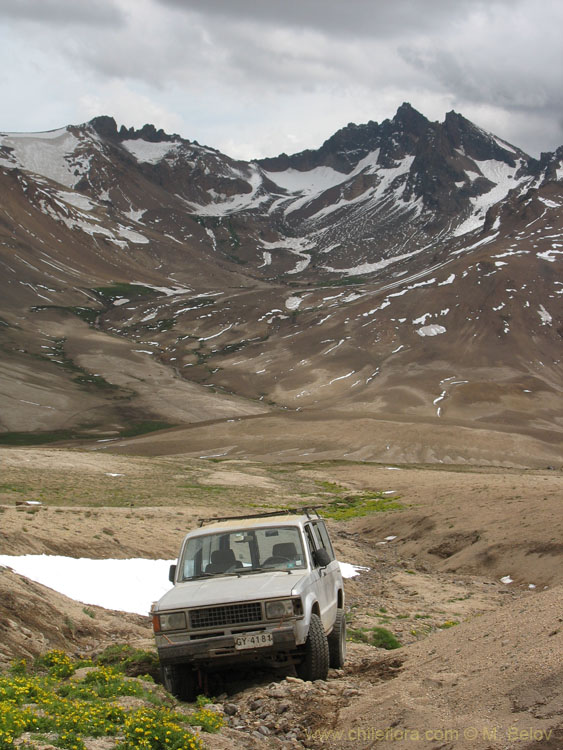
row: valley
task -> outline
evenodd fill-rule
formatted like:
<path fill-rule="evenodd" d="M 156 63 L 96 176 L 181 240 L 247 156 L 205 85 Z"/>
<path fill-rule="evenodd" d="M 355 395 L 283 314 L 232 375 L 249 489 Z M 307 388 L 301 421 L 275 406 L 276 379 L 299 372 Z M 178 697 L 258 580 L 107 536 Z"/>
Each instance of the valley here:
<path fill-rule="evenodd" d="M 546 466 L 556 461 L 561 446 L 561 153 L 543 154 L 538 161 L 451 112 L 442 124 L 430 122 L 406 103 L 384 123 L 350 124 L 313 151 L 254 162 L 237 162 L 213 149 L 146 126 L 139 130 L 120 128 L 108 117 L 46 133 L 0 136 L 0 441 L 107 438 L 216 420 L 270 414 L 273 433 L 279 423 L 298 441 L 335 409 L 348 426 L 356 421 L 354 448 L 327 445 L 327 455 L 384 459 L 381 447 L 373 448 L 362 420 L 431 425 L 439 445 L 422 449 L 417 440 L 405 447 L 405 461 L 488 461 L 484 452 L 471 447 L 481 441 L 481 430 L 511 443 L 504 464 Z M 462 439 L 449 446 L 457 427 L 479 430 L 479 440 Z M 235 436 L 232 457 L 245 455 L 245 436 Z"/>
<path fill-rule="evenodd" d="M 392 119 L 343 127 L 316 150 L 244 162 L 156 127 L 126 128 L 107 116 L 41 133 L 0 133 L 0 555 L 46 554 L 99 559 L 173 559 L 185 533 L 200 517 L 319 505 L 328 520 L 339 560 L 362 567 L 346 584 L 349 657 L 344 670 L 331 670 L 328 680 L 305 684 L 292 674 L 258 673 L 229 675 L 209 685 L 225 727 L 204 740 L 215 750 L 383 747 L 452 750 L 555 750 L 563 745 L 562 663 L 563 333 L 563 146 L 536 159 L 452 111 L 437 124 L 404 103 Z M 0 567 L 0 668 L 57 648 L 77 659 L 96 657 L 111 645 L 153 650 L 149 617 L 74 601 L 5 567 Z M 113 750 L 115 737 L 88 739 L 87 750 Z M 400 645 L 389 650 L 373 642 L 381 627 Z"/>

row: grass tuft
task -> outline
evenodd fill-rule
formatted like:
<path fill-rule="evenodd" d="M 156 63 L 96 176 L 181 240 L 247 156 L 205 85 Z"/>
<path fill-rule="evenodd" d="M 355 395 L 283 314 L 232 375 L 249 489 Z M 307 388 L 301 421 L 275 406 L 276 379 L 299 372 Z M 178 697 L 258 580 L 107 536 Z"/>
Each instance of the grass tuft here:
<path fill-rule="evenodd" d="M 121 298 L 127 298 L 132 301 L 147 297 L 154 297 L 158 296 L 162 293 L 154 289 L 138 284 L 134 284 L 120 282 L 107 286 L 102 286 L 91 289 L 101 301 L 107 304 L 112 303 Z"/>
<path fill-rule="evenodd" d="M 361 643 L 365 643 L 374 647 L 390 650 L 400 648 L 402 645 L 395 635 L 385 628 L 378 626 L 368 628 L 348 628 L 348 639 L 353 642 Z"/>
<path fill-rule="evenodd" d="M 373 513 L 401 509 L 404 507 L 401 503 L 397 502 L 397 497 L 383 495 L 381 492 L 368 492 L 358 495 L 350 495 L 343 497 L 339 497 L 331 502 L 322 509 L 322 515 L 327 518 L 341 521 L 364 516 Z"/>

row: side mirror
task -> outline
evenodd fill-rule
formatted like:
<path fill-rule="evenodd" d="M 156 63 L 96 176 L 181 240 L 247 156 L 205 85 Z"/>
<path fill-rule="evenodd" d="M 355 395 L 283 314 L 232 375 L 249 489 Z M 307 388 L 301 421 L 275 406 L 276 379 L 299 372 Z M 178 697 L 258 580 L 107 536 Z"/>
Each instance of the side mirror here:
<path fill-rule="evenodd" d="M 314 562 L 317 566 L 324 567 L 328 566 L 331 561 L 331 558 L 329 554 L 326 549 L 322 548 L 315 551 L 313 555 Z"/>
<path fill-rule="evenodd" d="M 173 583 L 175 578 L 176 570 L 176 564 L 171 564 L 169 570 L 169 581 Z"/>

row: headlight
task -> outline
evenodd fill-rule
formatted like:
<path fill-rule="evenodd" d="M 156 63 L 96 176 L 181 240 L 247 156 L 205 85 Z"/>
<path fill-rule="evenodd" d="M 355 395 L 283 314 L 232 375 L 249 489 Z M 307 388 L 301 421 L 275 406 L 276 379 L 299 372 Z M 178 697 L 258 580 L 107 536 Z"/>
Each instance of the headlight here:
<path fill-rule="evenodd" d="M 153 615 L 153 624 L 155 632 L 164 631 L 186 629 L 186 617 L 184 612 L 178 612 L 176 613 Z"/>
<path fill-rule="evenodd" d="M 267 619 L 277 619 L 294 615 L 293 601 L 288 599 L 286 600 L 267 601 L 265 604 L 265 611 Z"/>

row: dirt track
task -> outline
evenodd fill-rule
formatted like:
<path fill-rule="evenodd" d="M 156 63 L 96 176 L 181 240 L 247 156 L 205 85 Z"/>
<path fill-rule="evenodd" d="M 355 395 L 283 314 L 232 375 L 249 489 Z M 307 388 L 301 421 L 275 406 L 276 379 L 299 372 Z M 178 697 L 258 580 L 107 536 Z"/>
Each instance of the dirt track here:
<path fill-rule="evenodd" d="M 13 449 L 0 451 L 2 468 L 0 553 L 44 552 L 95 557 L 173 557 L 184 533 L 200 515 L 244 510 L 246 506 L 327 502 L 337 493 L 379 490 L 396 496 L 404 508 L 331 524 L 340 559 L 371 567 L 369 572 L 347 583 L 349 626 L 357 632 L 379 625 L 391 630 L 404 645 L 391 652 L 352 642 L 346 671 L 332 674 L 327 684 L 290 683 L 265 675 L 217 685 L 237 707 L 232 725 L 258 726 L 282 699 L 290 704 L 283 719 L 300 729 L 289 748 L 309 744 L 316 747 L 463 748 L 556 748 L 547 737 L 563 723 L 563 661 L 561 558 L 563 477 L 560 471 L 456 467 L 401 467 L 341 462 L 277 465 L 246 461 L 201 461 L 180 456 L 156 458 L 120 456 L 88 451 Z M 90 608 L 96 616 L 84 612 L 84 606 L 3 570 L 0 575 L 1 661 L 6 665 L 11 658 L 61 646 L 77 653 L 92 653 L 116 639 L 150 645 L 151 635 L 146 618 Z M 280 747 L 287 741 L 273 730 L 266 740 L 256 740 L 246 731 L 232 729 L 209 742 L 215 748 Z M 40 500 L 41 506 L 15 505 L 26 500 Z M 499 581 L 506 574 L 514 580 L 510 585 Z"/>

